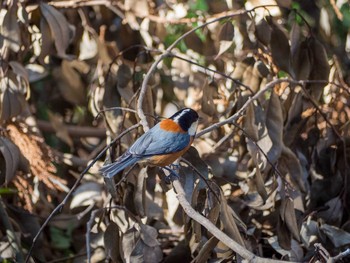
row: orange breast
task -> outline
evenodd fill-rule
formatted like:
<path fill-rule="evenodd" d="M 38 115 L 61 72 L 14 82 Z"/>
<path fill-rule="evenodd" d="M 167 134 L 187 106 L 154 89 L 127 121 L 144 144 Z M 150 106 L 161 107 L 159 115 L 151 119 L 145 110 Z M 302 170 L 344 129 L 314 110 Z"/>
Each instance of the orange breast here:
<path fill-rule="evenodd" d="M 156 166 L 167 166 L 171 164 L 185 153 L 190 147 L 193 141 L 193 138 L 191 138 L 189 145 L 182 150 L 181 151 L 169 154 L 161 155 L 156 155 L 147 159 L 145 162 L 149 165 Z"/>

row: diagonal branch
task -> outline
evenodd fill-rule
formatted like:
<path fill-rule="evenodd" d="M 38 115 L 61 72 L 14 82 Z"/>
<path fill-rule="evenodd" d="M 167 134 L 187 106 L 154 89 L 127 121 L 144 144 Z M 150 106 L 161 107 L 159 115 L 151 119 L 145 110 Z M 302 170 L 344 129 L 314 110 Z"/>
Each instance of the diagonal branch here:
<path fill-rule="evenodd" d="M 192 207 L 188 201 L 185 196 L 186 196 L 183 188 L 179 180 L 176 179 L 172 181 L 175 192 L 177 193 L 177 197 L 181 206 L 186 214 L 191 218 L 200 224 L 204 227 L 219 240 L 231 249 L 238 254 L 244 259 L 250 262 L 255 263 L 285 263 L 291 261 L 286 261 L 278 260 L 263 258 L 257 256 L 239 244 L 218 228 L 208 219 L 203 216 Z M 176 178 L 175 176 L 171 178 Z"/>

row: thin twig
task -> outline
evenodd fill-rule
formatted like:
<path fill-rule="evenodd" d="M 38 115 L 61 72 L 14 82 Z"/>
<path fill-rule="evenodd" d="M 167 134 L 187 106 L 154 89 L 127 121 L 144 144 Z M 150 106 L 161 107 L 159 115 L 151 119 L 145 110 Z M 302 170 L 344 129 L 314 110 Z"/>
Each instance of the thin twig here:
<path fill-rule="evenodd" d="M 206 71 L 208 71 L 214 73 L 223 77 L 230 80 L 239 86 L 241 86 L 250 91 L 252 95 L 253 94 L 254 94 L 253 90 L 248 86 L 243 83 L 237 79 L 235 79 L 228 75 L 220 71 L 209 68 L 189 59 L 182 57 L 173 53 L 170 53 L 169 56 L 182 60 L 186 62 L 194 65 L 204 69 Z"/>
<path fill-rule="evenodd" d="M 47 218 L 43 224 L 34 238 L 31 246 L 28 252 L 25 262 L 29 262 L 30 257 L 37 241 L 37 240 L 44 229 L 51 220 L 53 216 L 61 212 L 62 209 L 68 201 L 68 200 L 80 183 L 84 176 L 89 170 L 103 155 L 114 143 L 132 130 L 135 129 L 141 125 L 138 123 L 130 127 L 123 132 L 101 151 L 84 170 L 80 175 L 80 176 L 76 181 L 61 203 L 55 208 Z"/>
<path fill-rule="evenodd" d="M 94 127 L 86 126 L 66 125 L 65 123 L 65 126 L 69 135 L 73 137 L 92 137 L 105 138 L 106 134 L 105 129 Z M 37 124 L 39 128 L 42 132 L 54 133 L 58 131 L 53 127 L 52 123 L 47 121 L 41 120 L 37 120 Z"/>
<path fill-rule="evenodd" d="M 261 96 L 267 91 L 271 89 L 276 85 L 285 82 L 290 82 L 303 85 L 302 84 L 306 82 L 300 81 L 295 81 L 288 79 L 277 79 L 267 83 L 266 87 L 258 91 L 254 96 L 250 97 L 240 109 L 233 115 L 227 119 L 220 122 L 214 124 L 208 127 L 197 133 L 196 137 L 199 137 L 220 127 L 224 125 L 233 123 L 235 121 L 240 117 L 241 117 L 247 108 L 252 102 L 256 100 Z"/>
<path fill-rule="evenodd" d="M 147 122 L 146 117 L 143 111 L 142 107 L 147 88 L 148 83 L 152 75 L 155 71 L 159 63 L 165 58 L 171 55 L 171 51 L 185 38 L 197 30 L 207 26 L 210 24 L 229 18 L 240 15 L 245 14 L 252 11 L 241 10 L 230 14 L 213 19 L 190 30 L 185 33 L 180 37 L 175 40 L 156 60 L 151 66 L 144 78 L 140 91 L 137 107 L 138 114 L 140 118 L 141 123 L 145 132 L 149 130 L 149 126 Z"/>

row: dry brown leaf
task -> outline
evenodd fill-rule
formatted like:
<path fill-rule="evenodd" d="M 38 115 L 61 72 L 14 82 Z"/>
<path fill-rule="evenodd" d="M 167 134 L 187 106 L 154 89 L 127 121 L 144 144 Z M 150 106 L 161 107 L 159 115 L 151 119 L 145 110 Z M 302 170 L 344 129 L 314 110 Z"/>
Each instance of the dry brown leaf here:
<path fill-rule="evenodd" d="M 49 25 L 46 19 L 41 19 L 40 22 L 40 30 L 42 38 L 42 41 L 40 47 L 41 49 L 40 56 L 39 58 L 42 64 L 45 64 L 45 58 L 46 56 L 54 54 L 55 47 L 54 42 L 54 38 Z"/>
<path fill-rule="evenodd" d="M 266 46 L 268 46 L 270 42 L 271 38 L 271 34 L 272 30 L 265 18 L 263 18 L 256 24 L 254 34 L 255 32 L 255 35 L 260 42 Z"/>
<path fill-rule="evenodd" d="M 143 167 L 140 171 L 136 178 L 136 182 L 133 201 L 134 201 L 134 205 L 136 209 L 137 213 L 140 217 L 144 217 L 146 214 L 145 215 L 146 206 L 145 208 L 146 196 L 146 187 L 147 167 Z"/>
<path fill-rule="evenodd" d="M 282 70 L 288 73 L 291 73 L 290 51 L 290 48 L 288 39 L 286 35 L 281 29 L 281 28 L 274 23 L 272 19 L 268 21 L 272 29 L 270 42 L 271 52 L 272 57 L 276 65 Z"/>
<path fill-rule="evenodd" d="M 282 200 L 280 210 L 280 216 L 282 220 L 286 225 L 288 229 L 291 233 L 294 238 L 298 241 L 300 241 L 300 233 L 299 228 L 297 224 L 297 221 L 294 208 L 293 200 L 289 198 L 286 198 Z"/>
<path fill-rule="evenodd" d="M 231 21 L 228 21 L 222 26 L 220 30 L 218 39 L 219 41 L 219 51 L 215 58 L 215 60 L 217 59 L 225 52 L 230 48 L 233 43 L 234 33 L 235 32 L 234 27 Z"/>
<path fill-rule="evenodd" d="M 308 40 L 304 40 L 295 47 L 295 51 L 292 55 L 292 59 L 293 69 L 295 76 L 296 79 L 301 80 L 306 80 L 309 78 L 311 70 L 313 66 L 313 57 L 310 57 L 310 53 L 312 52 L 308 44 Z"/>
<path fill-rule="evenodd" d="M 213 236 L 204 244 L 198 253 L 198 254 L 196 257 L 192 262 L 199 262 L 197 263 L 204 262 L 208 262 L 208 261 L 210 258 L 212 252 L 213 252 L 219 241 Z"/>
<path fill-rule="evenodd" d="M 4 137 L 0 137 L 0 153 L 1 151 L 0 160 L 0 185 L 7 184 L 11 181 L 12 181 L 14 177 L 19 166 L 21 153 L 18 147 L 8 139 Z"/>
<path fill-rule="evenodd" d="M 8 120 L 21 114 L 26 104 L 25 98 L 21 92 L 19 92 L 17 83 L 13 79 L 9 77 L 5 77 L 0 80 L 0 92 L 1 90 L 0 97 L 0 122 L 3 122 Z"/>
<path fill-rule="evenodd" d="M 109 258 L 115 262 L 119 262 L 121 261 L 119 248 L 120 238 L 118 225 L 112 221 L 108 225 L 104 233 L 104 247 L 106 252 L 107 258 Z"/>
<path fill-rule="evenodd" d="M 312 80 L 321 80 L 328 81 L 330 71 L 330 67 L 328 63 L 327 53 L 323 45 L 315 37 L 311 37 L 308 42 L 310 51 L 312 55 L 312 59 L 313 63 L 309 79 Z M 325 83 L 311 83 L 306 85 L 310 91 L 311 95 L 314 100 L 318 101 L 322 95 L 323 89 L 326 85 Z"/>
<path fill-rule="evenodd" d="M 267 110 L 266 115 L 266 125 L 268 132 L 270 138 L 272 142 L 272 146 L 269 150 L 264 152 L 267 154 L 269 160 L 274 164 L 279 158 L 281 154 L 283 145 L 283 125 L 284 123 L 282 110 L 282 106 L 278 96 L 274 91 L 272 91 Z M 264 147 L 261 148 L 265 149 Z"/>
<path fill-rule="evenodd" d="M 1 24 L 0 31 L 1 36 L 2 34 L 3 41 L 3 45 L 8 47 L 15 52 L 18 52 L 20 48 L 22 42 L 21 41 L 20 28 L 17 20 L 17 9 L 18 11 L 17 2 L 13 1 L 6 13 L 3 19 L 2 26 Z"/>
<path fill-rule="evenodd" d="M 214 102 L 214 98 L 215 100 L 218 96 L 218 88 L 215 82 L 208 83 L 206 82 L 203 87 L 203 93 L 201 105 L 202 109 L 203 112 L 210 116 L 214 117 L 216 113 L 216 106 Z"/>
<path fill-rule="evenodd" d="M 70 30 L 69 25 L 66 19 L 63 14 L 58 11 L 53 7 L 45 3 L 41 2 L 40 5 L 40 9 L 44 18 L 47 22 L 51 31 L 51 32 L 57 52 L 58 56 L 62 57 L 66 57 L 66 50 L 69 44 L 70 40 Z"/>
<path fill-rule="evenodd" d="M 225 233 L 228 235 L 241 245 L 245 247 L 245 244 L 240 233 L 233 217 L 232 213 L 230 213 L 230 209 L 222 192 L 221 193 L 221 202 L 220 217 L 224 230 L 225 228 Z"/>

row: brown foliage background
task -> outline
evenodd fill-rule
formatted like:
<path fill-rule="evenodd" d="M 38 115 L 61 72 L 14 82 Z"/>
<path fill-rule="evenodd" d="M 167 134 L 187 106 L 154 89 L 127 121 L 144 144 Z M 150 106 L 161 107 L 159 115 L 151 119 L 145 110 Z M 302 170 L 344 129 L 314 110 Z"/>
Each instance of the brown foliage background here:
<path fill-rule="evenodd" d="M 181 161 L 180 178 L 187 198 L 195 209 L 245 248 L 262 257 L 296 261 L 324 260 L 315 244 L 319 244 L 333 256 L 350 247 L 349 201 L 350 197 L 350 137 L 349 36 L 350 6 L 345 1 L 271 1 L 273 5 L 261 6 L 259 1 L 187 1 L 64 1 L 42 2 L 8 0 L 1 2 L 0 50 L 1 54 L 0 119 L 1 123 L 0 152 L 0 260 L 22 262 L 41 224 L 64 198 L 82 171 L 111 140 L 140 121 L 137 106 L 141 85 L 147 84 L 142 109 L 150 126 L 182 107 L 190 107 L 198 111 L 202 119 L 194 145 Z M 228 262 L 240 258 L 199 223 L 186 217 L 171 187 L 165 184 L 163 172 L 157 168 L 136 168 L 117 176 L 113 182 L 105 182 L 97 169 L 105 162 L 100 158 L 85 176 L 59 215 L 54 216 L 37 241 L 31 260 L 42 262 L 64 261 L 73 262 L 108 260 L 112 262 L 173 262 L 179 258 L 184 262 Z M 131 130 L 111 147 L 105 157 L 108 162 L 123 153 L 143 131 L 141 127 Z M 163 58 L 154 71 L 149 72 L 153 62 L 163 54 Z M 271 81 L 280 78 L 272 88 L 262 91 Z M 231 119 L 242 107 L 247 107 L 238 118 Z M 260 91 L 262 96 L 252 102 L 247 101 Z M 151 73 L 148 83 L 143 83 L 146 72 Z M 201 27 L 187 36 L 183 35 L 197 26 Z M 175 40 L 180 43 L 166 51 Z"/>

